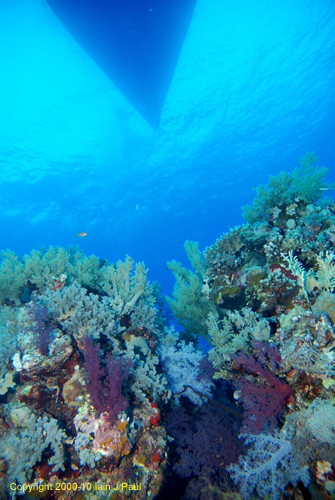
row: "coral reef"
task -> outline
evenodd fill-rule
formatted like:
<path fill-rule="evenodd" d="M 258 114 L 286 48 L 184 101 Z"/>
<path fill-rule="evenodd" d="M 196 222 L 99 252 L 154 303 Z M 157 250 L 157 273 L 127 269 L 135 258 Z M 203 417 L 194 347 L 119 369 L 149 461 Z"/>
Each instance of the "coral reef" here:
<path fill-rule="evenodd" d="M 149 499 L 154 497 L 160 489 L 166 464 L 167 446 L 167 433 L 161 421 L 161 405 L 167 404 L 171 395 L 169 382 L 160 369 L 156 350 L 160 339 L 164 336 L 162 320 L 156 322 L 157 311 L 151 287 L 146 278 L 146 270 L 143 264 L 136 265 L 133 273 L 133 262 L 129 257 L 113 266 L 104 264 L 100 284 L 89 278 L 78 280 L 78 270 L 70 270 L 67 252 L 57 249 L 56 253 L 32 253 L 31 258 L 35 263 L 26 258 L 21 262 L 17 260 L 19 271 L 26 273 L 24 284 L 28 289 L 28 281 L 36 285 L 28 290 L 24 302 L 18 297 L 19 287 L 14 287 L 14 294 L 7 293 L 8 304 L 1 307 L 0 321 L 3 344 L 0 350 L 3 362 L 0 380 L 0 486 L 1 498 L 14 498 L 23 487 L 32 492 L 48 492 L 48 498 L 66 499 L 77 498 L 92 498 L 91 488 L 101 499 L 117 492 L 119 498 Z M 66 271 L 67 278 L 52 279 L 50 268 L 63 257 L 68 264 L 57 268 L 57 273 Z M 29 275 L 29 268 L 42 273 L 39 280 Z M 83 268 L 87 258 L 77 256 Z M 57 491 L 57 483 L 66 486 Z M 51 266 L 47 266 L 47 258 L 51 259 Z M 88 273 L 95 273 L 97 268 L 92 268 Z"/>
<path fill-rule="evenodd" d="M 282 172 L 277 176 L 270 176 L 269 185 L 259 187 L 253 204 L 244 208 L 244 215 L 249 224 L 233 228 L 204 250 L 205 264 L 198 276 L 197 296 L 184 292 L 175 297 L 174 313 L 182 326 L 183 303 L 201 321 L 201 334 L 213 346 L 208 355 L 215 369 L 213 378 L 216 382 L 223 379 L 232 389 L 238 412 L 244 413 L 243 433 L 249 448 L 248 454 L 240 458 L 239 464 L 231 465 L 229 470 L 243 498 L 277 499 L 301 498 L 310 495 L 313 500 L 335 498 L 335 451 L 334 432 L 335 384 L 335 266 L 334 262 L 335 222 L 335 204 L 332 198 L 323 195 L 335 187 L 324 179 L 328 169 L 318 166 L 318 160 L 314 153 L 308 153 L 300 160 L 301 166 L 290 173 Z M 224 487 L 219 493 L 209 480 L 201 485 L 202 494 L 224 496 Z M 180 284 L 191 271 L 179 267 Z M 192 322 L 188 326 L 187 334 L 191 336 Z M 201 295 L 206 290 L 206 302 Z"/>
<path fill-rule="evenodd" d="M 201 253 L 196 242 L 186 241 L 185 249 L 193 271 L 172 260 L 168 265 L 177 279 L 172 298 L 166 299 L 183 330 L 177 332 L 169 322 L 171 315 L 157 285 L 150 285 L 144 263 L 135 264 L 129 256 L 114 264 L 94 256 L 86 257 L 79 249 L 52 247 L 20 257 L 8 249 L 0 254 L 0 498 L 47 498 L 51 500 L 126 499 L 154 499 L 168 476 L 190 478 L 183 499 L 219 499 L 290 500 L 294 498 L 335 499 L 335 203 L 323 194 L 333 186 L 323 180 L 327 170 L 318 166 L 314 153 L 307 153 L 293 173 L 282 172 L 276 177 L 271 175 L 269 185 L 258 188 L 254 204 L 244 209 L 248 224 L 233 228 Z M 210 343 L 208 354 L 203 351 L 199 336 Z M 242 427 L 243 439 L 237 439 Z"/>
<path fill-rule="evenodd" d="M 292 173 L 285 172 L 281 172 L 277 177 L 270 175 L 270 181 L 268 185 L 262 185 L 257 188 L 257 195 L 252 205 L 243 207 L 243 216 L 251 224 L 268 218 L 271 213 L 277 219 L 281 211 L 285 213 L 288 206 L 288 215 L 293 215 L 294 211 L 292 205 L 301 201 L 306 205 L 314 203 L 322 197 L 321 189 L 333 188 L 334 184 L 324 182 L 324 178 L 327 172 L 326 168 L 318 166 L 318 159 L 313 152 L 307 152 L 300 161 L 301 167 L 294 169 Z"/>

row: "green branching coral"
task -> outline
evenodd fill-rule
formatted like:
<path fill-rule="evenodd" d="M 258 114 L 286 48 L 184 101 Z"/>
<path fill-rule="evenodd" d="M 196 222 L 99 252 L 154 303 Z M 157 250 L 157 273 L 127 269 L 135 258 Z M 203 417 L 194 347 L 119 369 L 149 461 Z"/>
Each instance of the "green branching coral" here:
<path fill-rule="evenodd" d="M 225 370 L 230 366 L 231 359 L 229 354 L 234 354 L 239 350 L 249 351 L 250 341 L 253 340 L 268 341 L 270 334 L 270 327 L 269 322 L 258 313 L 253 311 L 249 308 L 245 307 L 240 311 L 227 311 L 227 316 L 218 321 L 213 313 L 209 313 L 207 320 L 208 330 L 212 340 L 213 349 L 209 352 L 209 357 L 217 371 L 214 378 L 219 378 L 225 374 Z"/>
<path fill-rule="evenodd" d="M 11 250 L 8 249 L 0 253 L 0 280 L 1 284 L 0 291 L 0 303 L 3 303 L 6 299 L 14 301 L 21 295 L 23 287 L 26 283 L 27 275 L 24 264 L 21 262 L 19 257 Z"/>
<path fill-rule="evenodd" d="M 204 260 L 202 254 L 198 248 L 198 242 L 194 242 L 189 240 L 186 240 L 184 246 L 185 250 L 193 268 L 198 276 L 202 278 L 204 276 L 205 272 Z"/>
<path fill-rule="evenodd" d="M 324 178 L 328 171 L 327 167 L 320 167 L 318 164 L 318 159 L 313 152 L 307 152 L 300 161 L 301 166 L 294 169 L 292 173 L 280 172 L 278 176 L 274 176 L 270 175 L 268 184 L 259 186 L 256 190 L 257 194 L 252 205 L 247 205 L 243 207 L 243 217 L 251 224 L 262 221 L 268 220 L 269 215 L 276 206 L 281 212 L 287 206 L 298 200 L 306 205 L 313 203 L 323 196 L 323 190 L 334 188 L 335 183 L 324 182 Z"/>
<path fill-rule="evenodd" d="M 0 306 L 0 337 L 1 341 L 0 356 L 0 379 L 5 376 L 7 369 L 7 363 L 10 358 L 14 355 L 17 350 L 17 321 L 18 309 L 11 308 L 7 306 Z"/>
<path fill-rule="evenodd" d="M 155 300 L 152 294 L 152 288 L 146 278 L 148 271 L 143 262 L 136 264 L 134 272 L 132 272 L 134 265 L 134 261 L 127 255 L 124 263 L 120 259 L 116 265 L 111 265 L 106 268 L 104 275 L 104 280 L 102 286 L 103 290 L 114 300 L 114 308 L 120 311 L 124 314 L 128 313 L 134 306 L 140 297 L 144 297 L 153 305 Z"/>
<path fill-rule="evenodd" d="M 198 247 L 198 243 L 187 240 L 184 245 L 185 250 L 195 272 L 184 267 L 181 263 L 174 260 L 167 263 L 168 267 L 174 274 L 176 281 L 173 292 L 174 299 L 167 297 L 167 301 L 171 307 L 173 313 L 181 325 L 185 327 L 185 332 L 192 338 L 197 335 L 201 336 L 209 342 L 212 340 L 208 337 L 206 320 L 209 312 L 216 312 L 214 304 L 209 301 L 205 286 L 203 285 L 204 269 L 204 263 L 202 255 Z"/>
<path fill-rule="evenodd" d="M 48 250 L 44 249 L 38 251 L 33 249 L 30 254 L 24 256 L 23 261 L 27 278 L 33 284 L 40 290 L 45 289 L 52 281 L 53 276 L 59 277 L 62 273 L 67 275 L 67 283 L 72 283 L 76 281 L 82 285 L 100 289 L 99 284 L 103 276 L 103 271 L 100 267 L 100 259 L 94 255 L 87 257 L 78 249 L 70 246 L 66 249 L 56 246 L 50 246 Z"/>
<path fill-rule="evenodd" d="M 104 279 L 100 284 L 106 295 L 88 293 L 86 288 L 82 287 L 76 282 L 56 290 L 48 289 L 41 298 L 42 303 L 47 307 L 49 312 L 55 320 L 63 325 L 67 332 L 74 335 L 77 340 L 86 335 L 97 337 L 102 334 L 111 339 L 125 329 L 120 322 L 122 315 L 131 315 L 131 324 L 134 329 L 140 326 L 151 329 L 156 327 L 156 317 L 155 298 L 152 292 L 152 288 L 146 278 L 147 271 L 143 263 L 136 264 L 133 272 L 134 262 L 128 255 L 125 262 L 119 261 L 115 264 L 104 268 Z"/>
<path fill-rule="evenodd" d="M 56 246 L 51 246 L 47 249 L 33 250 L 28 254 L 21 258 L 9 249 L 0 253 L 0 280 L 1 284 L 0 293 L 0 303 L 7 301 L 12 301 L 18 304 L 26 286 L 28 285 L 36 287 L 38 291 L 43 292 L 50 286 L 52 286 L 53 280 L 63 274 L 67 274 L 66 283 L 70 284 L 75 281 L 82 285 L 98 291 L 102 290 L 100 284 L 103 279 L 105 270 L 107 266 L 106 262 L 101 263 L 100 259 L 94 255 L 87 257 L 77 248 L 70 246 L 66 249 Z"/>

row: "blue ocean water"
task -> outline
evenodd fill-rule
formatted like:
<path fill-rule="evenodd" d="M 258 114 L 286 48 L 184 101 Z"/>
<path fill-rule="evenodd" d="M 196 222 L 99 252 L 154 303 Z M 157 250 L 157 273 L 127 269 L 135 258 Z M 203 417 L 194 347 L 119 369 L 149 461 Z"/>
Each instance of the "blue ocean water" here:
<path fill-rule="evenodd" d="M 192 20 L 165 104 L 159 129 L 154 131 L 67 32 L 42 0 L 1 0 L 0 5 L 0 72 L 0 248 L 10 248 L 21 255 L 42 246 L 80 244 L 86 254 L 94 253 L 111 261 L 123 259 L 127 253 L 136 261 L 144 261 L 150 270 L 149 279 L 161 281 L 164 291 L 171 293 L 173 280 L 172 273 L 166 269 L 166 261 L 174 258 L 188 264 L 183 245 L 186 239 L 198 241 L 202 250 L 230 227 L 243 223 L 241 206 L 251 202 L 255 194 L 253 187 L 268 181 L 268 176 L 283 170 L 291 171 L 307 151 L 316 151 L 321 165 L 329 168 L 328 180 L 335 180 L 335 105 L 335 3 L 331 0 L 235 1 L 199 0 Z M 88 233 L 85 238 L 75 238 L 80 230 Z"/>

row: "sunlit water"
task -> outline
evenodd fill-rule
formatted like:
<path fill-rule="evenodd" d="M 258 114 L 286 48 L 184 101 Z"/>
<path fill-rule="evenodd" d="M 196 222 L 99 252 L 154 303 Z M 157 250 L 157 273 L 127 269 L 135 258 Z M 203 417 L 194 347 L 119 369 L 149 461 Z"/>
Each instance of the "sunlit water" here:
<path fill-rule="evenodd" d="M 0 205 L 0 248 L 9 247 L 21 254 L 50 243 L 63 246 L 80 243 L 86 253 L 93 253 L 114 261 L 129 254 L 136 260 L 144 260 L 151 270 L 150 278 L 159 280 L 167 290 L 172 281 L 165 267 L 166 260 L 174 258 L 185 261 L 183 242 L 187 239 L 198 240 L 202 249 L 230 227 L 242 223 L 241 206 L 250 203 L 255 193 L 252 188 L 268 181 L 268 174 L 293 169 L 306 151 L 316 151 L 322 165 L 329 167 L 329 178 L 335 180 L 334 156 L 335 4 L 331 1 L 247 1 L 199 0 L 163 110 L 160 128 L 155 132 L 151 128 L 65 30 L 42 0 L 1 0 L 0 14 L 4 28 L 0 30 L 0 161 L 1 168 Z M 74 236 L 81 230 L 89 234 L 80 240 Z"/>

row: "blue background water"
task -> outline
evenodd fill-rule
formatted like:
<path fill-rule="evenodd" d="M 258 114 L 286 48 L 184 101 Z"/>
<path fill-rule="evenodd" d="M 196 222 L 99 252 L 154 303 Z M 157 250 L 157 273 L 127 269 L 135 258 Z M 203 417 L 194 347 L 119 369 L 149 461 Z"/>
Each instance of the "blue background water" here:
<path fill-rule="evenodd" d="M 1 0 L 0 5 L 0 167 L 0 248 L 9 247 L 21 255 L 41 246 L 81 244 L 84 251 L 115 261 L 129 254 L 137 261 L 143 260 L 150 269 L 150 279 L 158 279 L 169 293 L 173 282 L 170 271 L 166 270 L 166 261 L 173 258 L 187 262 L 183 248 L 185 239 L 199 240 L 201 250 L 213 243 L 228 227 L 243 223 L 241 206 L 251 202 L 255 192 L 252 187 L 267 182 L 269 173 L 292 170 L 306 151 L 316 151 L 321 165 L 329 167 L 329 180 L 335 180 L 334 155 L 335 151 L 335 1 L 275 0 L 239 1 L 199 0 L 166 101 L 159 130 L 153 131 L 66 31 L 42 0 Z M 89 234 L 82 239 L 74 237 L 80 230 Z"/>

